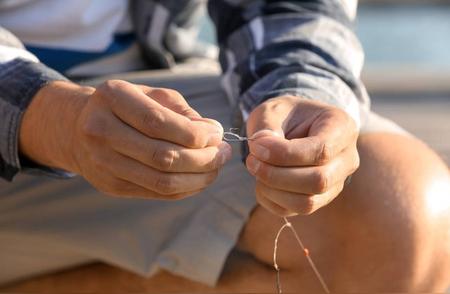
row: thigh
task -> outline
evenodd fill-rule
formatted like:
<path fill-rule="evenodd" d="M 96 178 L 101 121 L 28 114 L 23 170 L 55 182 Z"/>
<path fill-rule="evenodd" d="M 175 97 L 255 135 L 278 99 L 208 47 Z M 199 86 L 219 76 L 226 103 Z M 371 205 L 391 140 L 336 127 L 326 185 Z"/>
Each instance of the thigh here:
<path fill-rule="evenodd" d="M 240 231 L 256 202 L 251 194 L 252 179 L 246 172 L 239 155 L 239 146 L 235 146 L 235 156 L 224 168 L 215 183 L 194 197 L 180 201 L 171 202 L 113 198 L 99 193 L 80 177 L 67 180 L 59 180 L 41 176 L 20 174 L 12 183 L 0 182 L 0 191 L 0 279 L 1 283 L 63 269 L 94 261 L 101 261 L 121 267 L 143 276 L 151 276 L 161 268 L 182 276 L 208 284 L 214 284 L 218 277 L 229 252 L 233 248 Z M 166 79 L 160 76 L 139 81 L 152 86 L 177 87 L 195 109 L 204 115 L 224 123 L 225 128 L 229 125 L 231 111 L 224 93 L 218 89 L 220 80 L 214 75 L 202 77 L 179 76 Z"/>
<path fill-rule="evenodd" d="M 334 202 L 310 216 L 300 216 L 291 219 L 331 290 L 342 292 L 383 292 L 387 291 L 418 292 L 444 292 L 448 278 L 450 247 L 448 236 L 449 218 L 444 206 L 433 208 L 434 195 L 420 192 L 420 187 L 427 187 L 430 181 L 448 181 L 447 167 L 424 145 L 411 137 L 385 133 L 373 133 L 360 136 L 361 165 L 352 182 Z M 153 292 L 158 291 L 228 293 L 233 292 L 275 292 L 275 272 L 272 265 L 274 238 L 282 223 L 281 219 L 258 207 L 253 212 L 240 237 L 238 247 L 228 258 L 224 271 L 215 287 L 210 287 L 179 277 L 167 272 L 162 272 L 148 280 L 140 278 L 118 269 L 102 266 L 84 268 L 55 276 L 46 277 L 11 289 L 23 291 L 41 289 L 56 293 L 69 289 L 67 285 L 79 284 L 90 285 L 90 292 L 124 292 L 132 290 L 139 292 Z M 282 269 L 281 276 L 283 287 L 286 292 L 322 293 L 319 284 L 291 235 L 286 233 L 281 236 L 279 263 Z M 48 284 L 54 285 L 49 290 Z"/>
<path fill-rule="evenodd" d="M 333 290 L 342 292 L 367 291 L 444 291 L 449 282 L 446 274 L 450 268 L 450 237 L 448 231 L 450 224 L 450 179 L 447 167 L 434 152 L 421 142 L 411 136 L 395 133 L 377 133 L 361 134 L 358 144 L 362 165 L 354 175 L 352 181 L 332 203 L 310 216 L 300 216 L 292 218 L 292 222 L 299 232 L 325 279 Z M 275 235 L 281 224 L 281 220 L 258 207 L 254 211 L 240 238 L 239 247 L 252 255 L 264 264 L 271 265 L 273 256 L 273 243 Z M 280 239 L 280 266 L 288 272 L 298 272 L 296 279 L 286 280 L 289 291 L 304 289 L 308 291 L 321 291 L 318 283 L 292 236 L 286 235 Z"/>

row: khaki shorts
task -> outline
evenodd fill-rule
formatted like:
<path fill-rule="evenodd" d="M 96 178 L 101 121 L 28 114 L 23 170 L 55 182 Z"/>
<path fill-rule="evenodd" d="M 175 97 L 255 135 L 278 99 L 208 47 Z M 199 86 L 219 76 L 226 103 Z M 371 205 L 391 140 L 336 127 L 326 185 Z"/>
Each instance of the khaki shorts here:
<path fill-rule="evenodd" d="M 254 180 L 247 172 L 240 158 L 239 145 L 234 145 L 234 157 L 225 167 L 214 184 L 198 195 L 182 201 L 172 202 L 112 198 L 99 193 L 80 177 L 64 180 L 35 175 L 20 174 L 12 183 L 0 181 L 0 284 L 96 261 L 100 261 L 123 268 L 147 277 L 162 269 L 211 286 L 217 282 L 229 252 L 233 249 L 242 228 L 256 204 L 253 190 Z M 231 112 L 227 99 L 221 90 L 217 76 L 194 76 L 150 75 L 142 74 L 128 78 L 136 82 L 179 89 L 193 107 L 203 115 L 216 119 L 229 128 Z M 391 121 L 371 113 L 362 127 L 361 133 L 380 132 L 407 133 Z"/>

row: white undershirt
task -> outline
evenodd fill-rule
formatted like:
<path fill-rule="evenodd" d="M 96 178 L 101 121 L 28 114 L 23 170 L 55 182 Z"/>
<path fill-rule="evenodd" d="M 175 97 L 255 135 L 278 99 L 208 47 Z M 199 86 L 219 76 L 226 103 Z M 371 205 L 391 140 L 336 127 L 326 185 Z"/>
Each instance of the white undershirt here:
<path fill-rule="evenodd" d="M 100 52 L 104 50 L 111 44 L 114 33 L 122 30 L 125 22 L 127 29 L 131 29 L 128 16 L 128 0 L 1 0 L 0 5 L 0 25 L 12 32 L 23 42 L 28 45 L 52 48 L 69 49 L 81 51 Z"/>

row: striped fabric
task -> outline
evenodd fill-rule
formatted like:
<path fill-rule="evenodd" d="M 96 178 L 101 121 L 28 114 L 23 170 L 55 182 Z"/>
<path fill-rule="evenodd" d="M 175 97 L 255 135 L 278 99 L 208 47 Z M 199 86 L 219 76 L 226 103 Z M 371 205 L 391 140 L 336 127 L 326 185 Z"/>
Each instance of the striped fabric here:
<path fill-rule="evenodd" d="M 209 2 L 209 12 L 216 25 L 221 49 L 220 61 L 224 70 L 223 85 L 231 99 L 241 111 L 244 121 L 250 111 L 264 100 L 281 95 L 289 94 L 322 101 L 340 107 L 349 113 L 360 126 L 362 116 L 368 111 L 369 99 L 359 78 L 363 63 L 363 54 L 361 46 L 352 31 L 352 24 L 355 8 L 351 1 L 328 0 L 312 1 L 255 1 L 219 0 Z"/>
<path fill-rule="evenodd" d="M 236 120 L 242 122 L 257 105 L 272 97 L 288 94 L 321 101 L 342 108 L 360 125 L 367 115 L 369 107 L 369 98 L 359 78 L 364 59 L 362 49 L 352 30 L 356 7 L 356 0 L 222 0 L 210 0 L 208 4 L 208 11 L 216 26 L 220 53 L 220 60 L 223 70 L 223 86 L 238 115 Z M 31 66 L 37 61 L 16 42 L 10 42 L 12 35 L 0 30 L 0 176 L 10 180 L 21 169 L 19 154 L 17 149 L 18 127 L 21 115 L 39 87 L 20 94 L 10 85 L 20 85 L 17 91 L 27 87 L 24 82 L 37 79 L 40 85 L 52 80 L 62 78 L 43 65 Z M 195 45 L 185 37 L 195 33 L 199 12 L 206 5 L 206 0 L 135 0 L 130 3 L 130 11 L 136 36 L 146 58 L 156 66 L 169 67 L 176 57 Z M 24 80 L 14 80 L 14 77 L 30 77 Z M 10 50 L 16 50 L 16 60 Z M 29 59 L 24 66 L 23 59 Z"/>

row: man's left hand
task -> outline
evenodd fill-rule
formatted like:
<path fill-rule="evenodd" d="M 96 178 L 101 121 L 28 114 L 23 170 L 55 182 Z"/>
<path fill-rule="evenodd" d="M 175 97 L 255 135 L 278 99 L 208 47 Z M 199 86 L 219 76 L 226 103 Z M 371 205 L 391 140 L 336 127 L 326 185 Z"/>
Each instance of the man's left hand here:
<path fill-rule="evenodd" d="M 281 216 L 291 216 L 299 214 L 310 214 L 331 202 L 342 191 L 345 181 L 359 167 L 359 158 L 356 146 L 358 131 L 357 127 L 353 119 L 341 109 L 319 102 L 292 96 L 281 96 L 267 101 L 260 105 L 251 113 L 247 122 L 247 131 L 249 138 L 250 153 L 246 160 L 247 169 L 257 178 L 256 193 L 258 202 L 269 211 Z"/>

